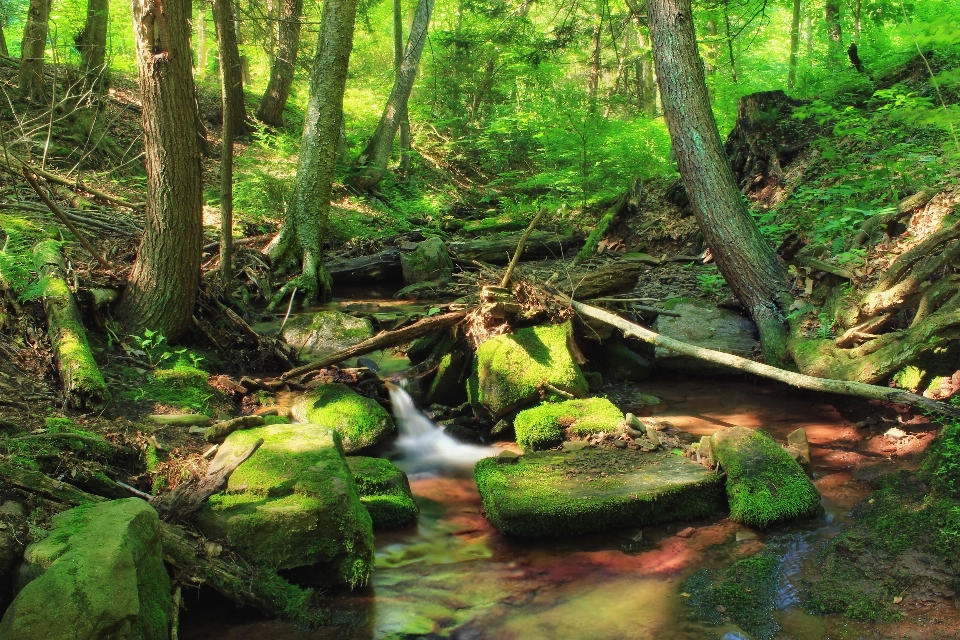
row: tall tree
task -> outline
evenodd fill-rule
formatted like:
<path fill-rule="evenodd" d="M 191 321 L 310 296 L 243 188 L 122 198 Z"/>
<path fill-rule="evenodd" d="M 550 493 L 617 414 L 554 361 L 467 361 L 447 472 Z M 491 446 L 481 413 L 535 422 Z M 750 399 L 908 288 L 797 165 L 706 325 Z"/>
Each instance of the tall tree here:
<path fill-rule="evenodd" d="M 275 306 L 290 288 L 296 287 L 309 302 L 329 297 L 331 281 L 323 261 L 323 245 L 329 213 L 337 149 L 341 128 L 344 91 L 352 46 L 356 11 L 356 0 L 325 0 L 310 83 L 310 94 L 306 111 L 294 189 L 289 199 L 282 230 L 265 250 L 278 273 L 290 272 L 299 264 L 302 269 L 300 276 L 290 281 L 273 300 Z"/>
<path fill-rule="evenodd" d="M 303 8 L 303 0 L 282 0 L 279 9 L 279 23 L 276 35 L 275 55 L 271 66 L 268 84 L 260 103 L 256 116 L 261 122 L 278 127 L 283 125 L 283 113 L 294 77 L 299 47 Z"/>
<path fill-rule="evenodd" d="M 178 337 L 191 322 L 199 282 L 202 239 L 202 189 L 200 157 L 196 125 L 197 115 L 190 45 L 191 0 L 168 0 L 158 3 L 148 0 L 134 0 L 133 21 L 141 100 L 147 185 L 146 224 L 138 255 L 118 309 L 119 316 L 129 331 L 135 333 L 148 329 L 161 332 L 170 339 Z"/>
<path fill-rule="evenodd" d="M 400 69 L 383 113 L 375 132 L 364 150 L 356 160 L 349 182 L 354 187 L 362 191 L 369 191 L 375 188 L 385 177 L 390 153 L 403 116 L 406 112 L 409 99 L 415 80 L 421 56 L 425 44 L 429 24 L 435 0 L 418 0 L 414 18 Z"/>
<path fill-rule="evenodd" d="M 683 182 L 700 228 L 720 270 L 736 295 L 747 307 L 758 326 L 765 358 L 773 365 L 788 362 L 786 328 L 782 321 L 783 313 L 791 303 L 785 267 L 771 247 L 765 242 L 744 204 L 720 138 L 710 102 L 696 40 L 690 0 L 648 0 L 647 7 L 655 61 L 664 111 Z"/>
<path fill-rule="evenodd" d="M 236 81 L 237 74 L 231 72 L 229 65 L 230 55 L 228 49 L 229 38 L 220 37 L 218 43 L 222 106 L 222 147 L 220 169 L 221 174 L 220 213 L 221 218 L 220 233 L 220 272 L 222 285 L 228 290 L 232 279 L 233 213 L 233 183 L 232 179 L 233 163 L 234 121 L 233 89 L 230 83 Z M 230 0 L 213 0 L 214 13 L 218 33 L 227 33 L 232 30 L 233 17 L 231 12 L 222 6 L 230 4 Z"/>
<path fill-rule="evenodd" d="M 841 16 L 839 0 L 826 0 L 824 6 L 824 17 L 827 28 L 828 42 L 828 56 L 831 63 L 835 63 L 842 60 L 843 56 Z"/>
<path fill-rule="evenodd" d="M 4 28 L 6 25 L 6 15 L 4 10 L 0 10 L 0 55 L 5 57 L 9 57 L 9 51 L 7 43 L 5 37 L 4 32 Z"/>
<path fill-rule="evenodd" d="M 221 57 L 220 67 L 228 72 L 227 95 L 223 98 L 231 101 L 232 125 L 234 134 L 239 136 L 248 132 L 250 128 L 247 122 L 243 90 L 243 69 L 237 39 L 236 23 L 233 12 L 232 0 L 214 0 L 212 4 L 218 40 L 218 52 Z"/>
<path fill-rule="evenodd" d="M 21 93 L 26 97 L 32 100 L 42 100 L 44 95 L 44 61 L 51 7 L 51 0 L 30 0 L 26 25 L 24 29 L 21 48 L 21 62 L 19 70 L 18 82 Z"/>
<path fill-rule="evenodd" d="M 402 67 L 404 47 L 403 42 L 402 7 L 402 0 L 393 0 L 394 64 L 395 82 L 399 78 Z M 407 175 L 409 171 L 411 160 L 410 156 L 411 146 L 409 115 L 408 109 L 404 109 L 400 119 L 399 132 L 399 144 L 400 160 L 398 170 L 400 175 Z"/>
<path fill-rule="evenodd" d="M 195 20 L 196 34 L 196 62 L 195 75 L 202 79 L 206 74 L 206 70 L 208 59 L 208 48 L 206 28 L 206 5 L 198 2 L 197 4 Z"/>
<path fill-rule="evenodd" d="M 75 38 L 75 43 L 81 57 L 81 69 L 87 79 L 88 86 L 94 88 L 98 94 L 107 84 L 106 69 L 106 50 L 109 19 L 109 0 L 88 0 L 85 25 Z"/>
<path fill-rule="evenodd" d="M 801 0 L 794 0 L 791 27 L 790 54 L 789 59 L 788 88 L 791 89 L 795 88 L 797 71 L 800 34 Z"/>

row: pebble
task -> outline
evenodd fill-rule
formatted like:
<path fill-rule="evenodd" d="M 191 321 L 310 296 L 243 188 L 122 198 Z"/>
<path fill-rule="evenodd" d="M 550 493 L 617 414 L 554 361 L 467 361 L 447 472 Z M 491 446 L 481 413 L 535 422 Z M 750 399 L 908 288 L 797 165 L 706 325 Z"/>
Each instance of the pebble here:
<path fill-rule="evenodd" d="M 686 538 L 690 538 L 693 534 L 695 532 L 695 528 L 692 527 L 688 527 L 676 533 L 677 537 Z"/>
<path fill-rule="evenodd" d="M 758 534 L 754 531 L 741 529 L 743 530 L 737 530 L 735 538 L 737 542 L 747 541 L 750 540 L 754 540 L 758 538 Z"/>
<path fill-rule="evenodd" d="M 900 429 L 895 427 L 893 427 L 885 432 L 884 435 L 889 438 L 894 439 L 901 439 L 907 436 L 907 433 Z"/>

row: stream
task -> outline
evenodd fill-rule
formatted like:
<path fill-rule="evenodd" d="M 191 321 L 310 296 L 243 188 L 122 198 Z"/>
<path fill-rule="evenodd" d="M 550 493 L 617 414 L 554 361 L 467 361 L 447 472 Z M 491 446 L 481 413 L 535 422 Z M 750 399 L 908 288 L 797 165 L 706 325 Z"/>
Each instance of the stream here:
<path fill-rule="evenodd" d="M 873 465 L 891 468 L 888 456 L 870 451 L 880 446 L 854 428 L 823 397 L 796 392 L 785 387 L 733 378 L 672 378 L 638 386 L 664 400 L 666 406 L 654 416 L 700 436 L 733 424 L 764 428 L 781 440 L 795 428 L 806 427 L 812 448 L 816 484 L 823 496 L 824 518 L 762 535 L 722 517 L 592 536 L 529 541 L 503 537 L 485 520 L 471 470 L 473 460 L 496 449 L 449 443 L 423 443 L 440 432 L 411 406 L 398 415 L 402 430 L 399 465 L 408 471 L 413 491 L 422 511 L 417 528 L 376 535 L 376 568 L 368 588 L 326 594 L 344 623 L 311 632 L 241 611 L 204 590 L 186 595 L 180 635 L 183 640 L 278 640 L 432 638 L 519 640 L 575 639 L 590 640 L 660 638 L 668 639 L 749 638 L 731 624 L 714 628 L 692 620 L 680 591 L 680 583 L 700 568 L 721 566 L 770 546 L 782 557 L 776 618 L 782 629 L 777 638 L 807 639 L 880 637 L 877 627 L 838 617 L 817 617 L 804 613 L 799 600 L 808 559 L 818 544 L 843 529 L 849 511 L 870 490 L 854 476 Z M 688 526 L 696 528 L 689 538 L 675 535 Z"/>

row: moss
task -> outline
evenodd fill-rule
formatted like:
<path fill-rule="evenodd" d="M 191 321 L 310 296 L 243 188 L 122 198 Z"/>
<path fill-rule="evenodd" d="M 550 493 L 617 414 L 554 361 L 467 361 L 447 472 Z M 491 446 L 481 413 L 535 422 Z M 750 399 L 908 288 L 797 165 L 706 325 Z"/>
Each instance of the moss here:
<path fill-rule="evenodd" d="M 290 420 L 285 416 L 273 415 L 264 416 L 264 425 L 289 424 Z"/>
<path fill-rule="evenodd" d="M 577 453 L 541 452 L 523 455 L 515 464 L 505 464 L 495 458 L 482 459 L 475 467 L 475 477 L 488 519 L 502 532 L 519 536 L 542 537 L 573 535 L 647 525 L 699 517 L 721 510 L 724 504 L 722 477 L 683 457 L 665 453 L 646 454 L 638 452 L 614 450 L 585 450 Z"/>
<path fill-rule="evenodd" d="M 584 246 L 578 253 L 576 257 L 579 260 L 584 260 L 590 258 L 595 254 L 599 244 L 608 227 L 616 216 L 617 208 L 612 206 L 601 218 L 597 224 L 591 231 L 587 238 Z"/>
<path fill-rule="evenodd" d="M 279 611 L 283 619 L 292 621 L 302 627 L 310 629 L 315 628 L 330 622 L 329 617 L 321 610 L 313 606 L 314 594 L 313 590 L 302 588 L 289 582 L 273 571 L 262 567 L 257 567 L 254 571 L 254 578 L 251 582 L 251 588 L 256 596 L 271 604 L 275 610 Z"/>
<path fill-rule="evenodd" d="M 483 406 L 498 418 L 540 398 L 540 390 L 544 382 L 577 396 L 587 395 L 588 387 L 581 370 L 569 350 L 568 342 L 571 338 L 571 325 L 567 323 L 562 325 L 544 325 L 521 329 L 512 334 L 497 336 L 482 343 L 477 350 L 472 373 L 467 385 L 469 401 L 476 407 Z"/>
<path fill-rule="evenodd" d="M 917 392 L 925 376 L 925 372 L 916 366 L 910 365 L 902 369 L 893 375 L 892 379 L 895 384 L 901 388 L 913 393 Z"/>
<path fill-rule="evenodd" d="M 712 438 L 713 452 L 727 474 L 727 492 L 732 520 L 762 529 L 787 520 L 814 515 L 820 511 L 820 495 L 797 462 L 765 432 L 741 427 L 734 427 L 716 432 Z"/>
<path fill-rule="evenodd" d="M 724 570 L 711 572 L 703 568 L 683 583 L 681 589 L 690 594 L 689 603 L 696 617 L 710 624 L 721 624 L 727 616 L 749 633 L 763 640 L 770 640 L 780 628 L 773 617 L 780 559 L 771 553 L 762 552 L 756 555 L 736 562 Z"/>
<path fill-rule="evenodd" d="M 138 401 L 144 400 L 169 406 L 187 409 L 208 415 L 213 415 L 212 403 L 222 398 L 223 394 L 209 384 L 207 372 L 181 359 L 169 367 L 155 369 L 145 382 L 136 389 L 127 390 L 123 395 L 126 399 Z"/>
<path fill-rule="evenodd" d="M 588 398 L 554 403 L 543 403 L 537 407 L 521 411 L 514 421 L 516 440 L 525 451 L 540 450 L 556 446 L 573 436 L 582 437 L 602 432 L 610 432 L 616 429 L 625 416 L 607 398 Z"/>
<path fill-rule="evenodd" d="M 431 383 L 427 397 L 427 404 L 437 403 L 447 406 L 458 406 L 466 400 L 466 390 L 463 381 L 463 376 L 467 367 L 470 356 L 466 351 L 459 349 L 443 356 L 440 360 L 436 375 Z"/>
<path fill-rule="evenodd" d="M 918 477 L 925 482 L 931 484 L 935 491 L 945 497 L 960 499 L 960 420 L 953 419 L 945 423 L 934 442 L 928 449 L 919 469 Z"/>
<path fill-rule="evenodd" d="M 419 508 L 412 495 L 406 474 L 386 459 L 352 456 L 346 460 L 357 484 L 361 501 L 370 514 L 375 530 L 389 530 L 407 527 L 415 523 L 419 515 Z"/>
<path fill-rule="evenodd" d="M 381 443 L 395 431 L 395 425 L 392 418 L 376 400 L 359 395 L 345 384 L 332 383 L 322 385 L 304 395 L 294 406 L 292 410 L 295 419 L 332 428 L 341 435 L 345 452 L 350 453 Z"/>

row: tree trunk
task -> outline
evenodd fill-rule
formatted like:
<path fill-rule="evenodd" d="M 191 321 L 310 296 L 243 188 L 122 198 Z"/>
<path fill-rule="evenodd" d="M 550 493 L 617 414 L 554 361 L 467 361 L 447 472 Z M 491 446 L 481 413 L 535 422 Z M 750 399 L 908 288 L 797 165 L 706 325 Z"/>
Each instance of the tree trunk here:
<path fill-rule="evenodd" d="M 133 18 L 142 105 L 145 161 L 147 179 L 146 230 L 118 312 L 128 331 L 138 334 L 147 329 L 161 332 L 170 340 L 176 339 L 188 326 L 193 315 L 200 272 L 200 257 L 202 242 L 202 189 L 200 159 L 196 124 L 198 120 L 189 44 L 190 0 L 168 0 L 161 6 L 134 2 Z"/>
<path fill-rule="evenodd" d="M 109 0 L 88 0 L 86 20 L 83 30 L 76 36 L 75 43 L 81 57 L 81 69 L 87 80 L 87 86 L 99 95 L 107 85 L 106 50 L 109 16 Z"/>
<path fill-rule="evenodd" d="M 809 10 L 805 18 L 805 23 L 806 55 L 808 68 L 812 68 L 813 56 L 812 52 L 813 50 L 813 37 L 812 20 Z"/>
<path fill-rule="evenodd" d="M 292 287 L 298 287 L 308 301 L 329 298 L 331 282 L 323 262 L 323 246 L 329 212 L 337 149 L 341 129 L 343 99 L 350 54 L 352 49 L 357 0 L 325 0 L 310 84 L 310 95 L 306 111 L 295 185 L 288 205 L 282 230 L 265 250 L 279 272 L 289 271 L 298 262 L 302 267 L 301 275 L 287 284 L 274 298 L 272 305 L 276 306 Z"/>
<path fill-rule="evenodd" d="M 393 0 L 394 55 L 394 64 L 395 82 L 399 80 L 403 61 L 403 38 L 402 15 L 402 5 L 401 0 Z M 410 156 L 411 146 L 409 116 L 407 108 L 401 116 L 399 131 L 399 148 L 400 158 L 398 172 L 401 176 L 406 176 L 410 168 Z"/>
<path fill-rule="evenodd" d="M 5 57 L 9 57 L 9 51 L 5 37 L 3 29 L 4 24 L 0 23 L 0 55 Z"/>
<path fill-rule="evenodd" d="M 23 34 L 21 53 L 21 61 L 18 80 L 20 91 L 27 99 L 41 101 L 44 97 L 44 61 L 51 6 L 51 0 L 30 0 L 27 22 Z"/>
<path fill-rule="evenodd" d="M 801 0 L 794 0 L 791 28 L 790 53 L 789 60 L 788 85 L 788 89 L 794 89 L 796 85 L 796 76 L 798 61 L 800 33 Z"/>
<path fill-rule="evenodd" d="M 729 8 L 728 4 L 724 4 L 724 10 L 725 30 L 731 73 L 731 79 L 734 84 L 738 84 L 738 77 L 736 67 L 736 62 L 734 52 L 734 37 L 732 34 L 729 13 Z"/>
<path fill-rule="evenodd" d="M 843 58 L 841 15 L 840 10 L 839 0 L 826 0 L 824 7 L 824 13 L 828 36 L 828 56 L 831 63 L 835 63 Z"/>
<path fill-rule="evenodd" d="M 197 66 L 195 70 L 196 77 L 202 79 L 205 77 L 208 60 L 208 49 L 206 33 L 206 11 L 205 7 L 201 5 L 197 10 L 195 23 L 197 35 L 196 44 L 196 52 Z"/>
<path fill-rule="evenodd" d="M 369 191 L 375 188 L 385 176 L 390 153 L 401 121 L 407 110 L 408 101 L 415 81 L 420 59 L 426 40 L 427 32 L 435 0 L 419 0 L 415 13 L 401 68 L 376 131 L 365 149 L 357 159 L 349 181 L 352 186 L 361 191 Z"/>
<path fill-rule="evenodd" d="M 223 100 L 230 100 L 233 132 L 236 136 L 244 135 L 250 130 L 247 121 L 244 101 L 242 64 L 238 48 L 236 26 L 233 13 L 232 0 L 213 0 L 212 4 L 215 24 L 218 40 L 218 50 L 221 73 L 227 72 L 228 81 L 227 85 L 223 90 L 227 92 Z"/>
<path fill-rule="evenodd" d="M 283 123 L 283 113 L 294 77 L 299 47 L 303 8 L 303 0 L 283 0 L 280 10 L 276 52 L 271 68 L 269 81 L 256 115 L 260 121 L 279 128 Z"/>
<path fill-rule="evenodd" d="M 587 80 L 587 90 L 590 112 L 594 112 L 596 108 L 600 80 L 601 68 L 601 35 L 604 17 L 603 4 L 601 0 L 597 4 L 596 18 L 597 22 L 594 26 L 592 38 L 591 55 Z"/>
<path fill-rule="evenodd" d="M 861 0 L 854 0 L 854 40 L 855 42 L 859 40 L 862 26 L 861 14 L 862 10 L 862 4 Z"/>
<path fill-rule="evenodd" d="M 707 22 L 708 43 L 707 48 L 707 53 L 705 61 L 705 71 L 706 75 L 711 76 L 716 73 L 717 62 L 718 58 L 717 33 L 716 21 L 712 19 Z"/>
<path fill-rule="evenodd" d="M 722 273 L 738 298 L 745 304 L 758 326 L 765 357 L 772 365 L 787 362 L 787 332 L 782 320 L 782 314 L 791 302 L 784 265 L 774 251 L 767 245 L 744 205 L 722 145 L 710 104 L 696 41 L 690 0 L 650 0 L 647 4 L 654 55 L 664 111 L 683 182 L 699 225 Z"/>
<path fill-rule="evenodd" d="M 225 289 L 229 292 L 232 276 L 233 222 L 233 184 L 232 180 L 234 129 L 235 118 L 231 84 L 236 79 L 226 63 L 230 58 L 229 46 L 230 38 L 222 36 L 218 40 L 222 105 L 222 145 L 220 169 L 221 174 L 220 195 L 220 271 L 221 281 Z M 228 11 L 230 0 L 213 0 L 214 14 L 218 33 L 225 34 L 232 32 L 234 22 L 232 12 Z"/>

